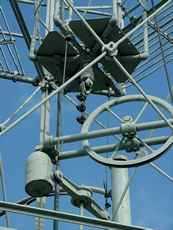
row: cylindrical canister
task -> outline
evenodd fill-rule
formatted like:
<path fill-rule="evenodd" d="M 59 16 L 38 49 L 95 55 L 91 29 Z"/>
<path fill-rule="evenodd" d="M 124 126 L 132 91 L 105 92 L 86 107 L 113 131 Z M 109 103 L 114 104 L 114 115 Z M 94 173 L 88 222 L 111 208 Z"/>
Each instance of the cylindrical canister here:
<path fill-rule="evenodd" d="M 53 189 L 53 183 L 51 179 L 52 169 L 52 164 L 50 158 L 46 153 L 39 151 L 35 151 L 28 157 L 26 167 L 26 184 L 25 189 L 27 193 L 33 197 L 40 197 L 48 195 Z"/>

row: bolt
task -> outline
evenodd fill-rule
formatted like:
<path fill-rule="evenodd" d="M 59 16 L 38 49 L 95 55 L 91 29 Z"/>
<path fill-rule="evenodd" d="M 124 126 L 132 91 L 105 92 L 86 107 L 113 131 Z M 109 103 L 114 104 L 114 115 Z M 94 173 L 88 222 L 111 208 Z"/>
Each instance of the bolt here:
<path fill-rule="evenodd" d="M 131 116 L 127 115 L 128 116 L 123 117 L 123 121 L 125 122 L 129 122 L 133 121 L 133 118 Z"/>

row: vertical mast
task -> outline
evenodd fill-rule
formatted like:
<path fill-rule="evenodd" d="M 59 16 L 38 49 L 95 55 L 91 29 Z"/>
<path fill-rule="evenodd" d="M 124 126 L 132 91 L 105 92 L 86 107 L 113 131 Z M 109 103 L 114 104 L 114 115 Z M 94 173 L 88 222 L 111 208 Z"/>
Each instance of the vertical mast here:
<path fill-rule="evenodd" d="M 112 0 L 112 20 L 115 20 L 118 27 L 119 26 L 121 28 L 123 28 L 124 27 L 123 18 L 122 2 L 122 1 L 123 0 Z"/>
<path fill-rule="evenodd" d="M 112 174 L 112 220 L 119 222 L 122 224 L 125 224 L 130 225 L 131 223 L 131 217 L 130 198 L 128 186 L 129 179 L 128 174 L 128 168 L 117 168 L 113 167 L 111 168 Z M 122 0 L 112 0 L 112 8 L 113 6 L 112 14 L 112 18 L 120 28 L 124 28 L 123 16 L 123 12 L 121 4 L 122 4 Z M 127 160 L 121 157 L 123 156 L 116 156 L 116 160 Z"/>
<path fill-rule="evenodd" d="M 41 107 L 41 115 L 40 134 L 40 143 L 44 143 L 45 139 L 49 134 L 50 130 L 50 101 L 46 101 Z M 47 0 L 46 17 L 46 26 L 48 30 L 48 32 L 46 29 L 45 35 L 50 31 L 52 31 L 54 26 L 53 21 L 53 19 L 55 0 Z M 36 229 L 38 230 L 42 230 L 43 228 L 43 220 L 40 218 L 36 219 Z M 46 98 L 48 96 L 49 92 L 49 90 L 47 86 L 45 85 L 44 89 L 42 91 L 42 99 Z M 44 207 L 45 199 L 46 198 L 37 198 L 37 205 L 40 207 Z M 50 73 L 44 68 L 43 67 L 44 75 L 47 79 L 48 78 L 50 77 Z"/>
<path fill-rule="evenodd" d="M 112 220 L 113 220 L 122 224 L 129 225 L 131 225 L 131 219 L 130 200 L 130 196 L 128 186 L 129 181 L 128 172 L 128 168 L 118 168 L 112 167 L 112 212 Z M 120 156 L 116 156 L 116 160 L 127 160 Z"/>

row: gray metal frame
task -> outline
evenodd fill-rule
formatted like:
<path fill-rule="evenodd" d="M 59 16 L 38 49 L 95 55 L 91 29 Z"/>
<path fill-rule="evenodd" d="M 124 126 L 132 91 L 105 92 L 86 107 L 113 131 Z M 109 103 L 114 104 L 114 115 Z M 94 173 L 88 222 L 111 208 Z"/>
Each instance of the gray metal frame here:
<path fill-rule="evenodd" d="M 14 204 L 16 203 L 4 202 L 0 201 L 0 208 L 6 211 L 12 212 L 20 214 L 24 214 L 32 216 L 36 216 L 42 218 L 53 220 L 60 220 L 64 222 L 87 225 L 88 226 L 102 228 L 102 229 L 109 228 L 123 230 L 151 230 L 148 228 L 146 228 L 133 225 L 129 226 L 120 224 L 113 221 L 111 221 L 82 216 L 71 214 L 63 212 L 37 208 L 24 205 Z"/>
<path fill-rule="evenodd" d="M 40 143 L 43 148 L 52 146 L 58 143 L 66 143 L 83 140 L 84 149 L 60 153 L 59 160 L 77 157 L 88 154 L 97 161 L 110 166 L 124 167 L 137 166 L 149 162 L 163 154 L 173 144 L 173 138 L 168 136 L 145 140 L 142 140 L 148 145 L 164 143 L 163 145 L 158 151 L 154 151 L 149 156 L 145 156 L 134 161 L 125 161 L 107 160 L 97 154 L 116 148 L 115 145 L 108 145 L 100 147 L 95 147 L 91 149 L 88 143 L 88 139 L 115 134 L 120 134 L 122 130 L 118 127 L 90 132 L 89 133 L 88 129 L 98 112 L 99 108 L 92 114 L 89 117 L 83 127 L 81 134 L 66 136 L 61 136 L 53 139 L 49 138 L 49 101 L 53 96 L 58 94 L 63 91 L 66 87 L 79 77 L 83 73 L 99 61 L 107 56 L 111 57 L 114 62 L 126 76 L 128 80 L 132 83 L 143 96 L 120 98 L 120 100 L 132 100 L 136 98 L 138 100 L 146 100 L 159 115 L 162 120 L 160 121 L 137 124 L 135 128 L 138 131 L 148 129 L 166 127 L 173 129 L 173 119 L 167 119 L 163 113 L 159 109 L 157 105 L 162 106 L 168 110 L 173 116 L 172 107 L 162 100 L 147 95 L 134 78 L 129 74 L 116 57 L 116 51 L 119 45 L 127 38 L 144 25 L 144 52 L 132 57 L 135 59 L 138 58 L 144 59 L 148 57 L 148 30 L 147 23 L 165 7 L 172 2 L 171 0 L 165 1 L 153 12 L 145 16 L 144 20 L 127 33 L 117 42 L 105 44 L 90 26 L 80 12 L 89 13 L 87 14 L 110 15 L 99 11 L 94 11 L 99 7 L 75 7 L 72 0 L 63 0 L 59 6 L 60 11 L 69 10 L 69 19 L 73 12 L 77 15 L 91 34 L 95 39 L 99 45 L 102 53 L 96 58 L 67 81 L 51 93 L 48 92 L 48 89 L 43 93 L 42 100 L 8 126 L 2 129 L 0 136 L 4 135 L 40 107 L 42 108 L 41 117 L 41 124 Z M 47 21 L 45 24 L 39 17 L 39 9 L 36 13 L 35 23 L 33 36 L 31 36 L 26 25 L 24 18 L 21 13 L 18 3 L 34 4 L 34 1 L 28 0 L 10 0 L 10 2 L 23 35 L 18 34 L 19 37 L 23 36 L 30 51 L 30 56 L 33 60 L 36 69 L 39 76 L 40 85 L 45 87 L 46 84 L 51 76 L 40 66 L 35 58 L 35 50 L 37 38 L 37 27 L 40 22 L 47 32 L 53 29 L 54 24 L 61 25 L 61 29 L 64 29 L 65 32 L 69 32 L 68 22 L 63 21 L 59 12 L 53 16 L 54 5 L 49 0 L 47 5 L 35 0 L 37 7 L 42 6 L 47 7 Z M 75 215 L 67 213 L 57 212 L 49 210 L 30 207 L 4 202 L 0 202 L 0 207 L 2 210 L 26 214 L 43 218 L 66 221 L 72 223 L 82 224 L 102 228 L 112 228 L 128 230 L 145 230 L 146 228 L 136 226 L 120 224 L 112 221 L 97 219 Z M 5 73 L 1 72 L 0 78 L 8 79 L 31 84 L 34 85 L 38 85 L 38 82 L 26 75 L 20 76 L 20 74 Z M 122 29 L 123 25 L 122 13 L 120 5 L 121 1 L 119 0 L 112 0 L 113 11 L 111 21 L 117 23 Z M 115 192 L 116 185 L 112 184 L 113 188 Z M 114 176 L 116 176 L 118 172 L 113 172 Z M 140 142 L 141 147 L 145 145 Z M 123 169 L 124 170 L 123 174 L 128 169 Z M 130 208 L 128 203 L 126 208 Z M 112 209 L 116 210 L 115 205 Z M 71 187 L 73 187 L 73 183 L 71 183 Z M 80 190 L 77 186 L 76 190 Z M 40 41 L 43 38 L 39 37 Z M 111 8 L 108 6 L 104 8 Z M 130 57 L 123 57 L 128 59 Z M 118 171 L 122 169 L 115 169 Z M 102 108 L 106 105 L 104 104 Z"/>

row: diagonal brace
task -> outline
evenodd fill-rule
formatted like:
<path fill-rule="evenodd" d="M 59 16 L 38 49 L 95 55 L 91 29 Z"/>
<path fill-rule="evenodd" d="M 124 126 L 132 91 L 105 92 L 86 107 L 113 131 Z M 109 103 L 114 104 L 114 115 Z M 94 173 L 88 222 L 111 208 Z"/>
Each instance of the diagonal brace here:
<path fill-rule="evenodd" d="M 57 170 L 55 173 L 54 178 L 60 185 L 72 198 L 72 202 L 75 206 L 80 207 L 82 203 L 83 204 L 85 209 L 86 209 L 91 213 L 97 217 L 103 219 L 107 219 L 109 218 L 107 212 L 98 205 L 95 200 L 92 199 L 92 195 L 91 191 L 87 188 L 85 187 L 81 187 L 77 185 L 63 175 L 61 171 Z"/>

